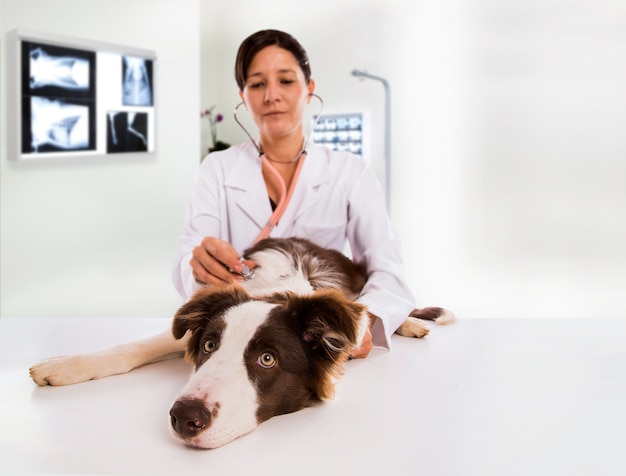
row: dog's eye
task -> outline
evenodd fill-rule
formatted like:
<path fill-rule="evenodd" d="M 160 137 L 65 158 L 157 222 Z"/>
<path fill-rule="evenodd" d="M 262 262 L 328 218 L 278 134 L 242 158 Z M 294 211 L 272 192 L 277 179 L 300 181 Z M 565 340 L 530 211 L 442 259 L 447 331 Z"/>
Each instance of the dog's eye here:
<path fill-rule="evenodd" d="M 268 352 L 264 352 L 259 355 L 259 356 L 257 360 L 257 363 L 261 366 L 265 368 L 271 368 L 275 366 L 277 362 L 276 358 L 275 357 L 272 353 Z"/>
<path fill-rule="evenodd" d="M 214 351 L 216 347 L 216 343 L 212 339 L 208 339 L 204 342 L 203 349 L 204 353 L 208 354 L 213 352 Z"/>

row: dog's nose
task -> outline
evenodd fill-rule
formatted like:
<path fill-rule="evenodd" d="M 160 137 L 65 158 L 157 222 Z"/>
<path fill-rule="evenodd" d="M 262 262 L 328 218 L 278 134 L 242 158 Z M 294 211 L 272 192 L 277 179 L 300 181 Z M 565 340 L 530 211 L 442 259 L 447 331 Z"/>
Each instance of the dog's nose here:
<path fill-rule="evenodd" d="M 211 420 L 211 414 L 201 400 L 195 400 L 180 400 L 176 401 L 170 410 L 171 422 L 172 428 L 180 435 L 184 438 L 189 438 L 195 436 L 210 426 Z"/>

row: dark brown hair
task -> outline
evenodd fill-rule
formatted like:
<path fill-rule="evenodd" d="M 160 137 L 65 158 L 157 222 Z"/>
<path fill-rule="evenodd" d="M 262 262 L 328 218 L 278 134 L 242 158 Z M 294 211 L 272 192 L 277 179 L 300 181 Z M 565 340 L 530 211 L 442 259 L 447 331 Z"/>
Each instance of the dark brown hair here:
<path fill-rule="evenodd" d="M 250 65 L 256 54 L 267 46 L 277 46 L 292 53 L 298 62 L 305 76 L 306 83 L 309 84 L 311 77 L 311 72 L 307 53 L 300 43 L 290 34 L 277 30 L 268 29 L 259 31 L 251 35 L 244 40 L 240 46 L 237 54 L 235 66 L 235 78 L 240 91 L 244 89 Z"/>

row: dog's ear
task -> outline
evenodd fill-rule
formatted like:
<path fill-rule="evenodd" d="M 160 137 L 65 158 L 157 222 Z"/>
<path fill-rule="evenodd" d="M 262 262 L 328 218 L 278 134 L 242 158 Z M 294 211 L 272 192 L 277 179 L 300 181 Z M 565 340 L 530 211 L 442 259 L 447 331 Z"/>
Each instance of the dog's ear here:
<path fill-rule="evenodd" d="M 182 306 L 176 313 L 174 317 L 172 330 L 175 338 L 179 339 L 183 337 L 188 330 L 194 333 L 206 323 L 206 321 L 218 316 L 222 315 L 225 310 L 236 305 L 250 300 L 248 293 L 241 287 L 233 284 L 232 286 L 220 287 L 203 288 L 196 292 L 187 303 Z"/>
<path fill-rule="evenodd" d="M 331 397 L 334 389 L 333 380 L 341 374 L 343 363 L 349 356 L 352 350 L 360 344 L 364 336 L 369 321 L 365 306 L 346 299 L 342 293 L 334 290 L 317 291 L 314 295 L 294 297 L 288 305 L 292 307 L 291 311 L 300 320 L 303 330 L 302 339 L 309 352 L 312 369 L 317 376 L 316 381 L 320 383 L 314 391 L 321 400 Z"/>
<path fill-rule="evenodd" d="M 180 339 L 190 330 L 193 336 L 199 334 L 197 331 L 203 329 L 208 321 L 222 315 L 229 308 L 251 299 L 247 292 L 241 286 L 235 285 L 224 287 L 219 287 L 203 288 L 195 293 L 189 301 L 178 310 L 174 317 L 172 328 L 173 335 L 176 339 Z"/>

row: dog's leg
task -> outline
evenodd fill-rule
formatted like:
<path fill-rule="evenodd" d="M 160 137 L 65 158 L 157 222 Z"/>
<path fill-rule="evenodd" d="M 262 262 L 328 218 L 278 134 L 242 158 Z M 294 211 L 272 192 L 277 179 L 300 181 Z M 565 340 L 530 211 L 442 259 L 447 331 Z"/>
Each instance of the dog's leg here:
<path fill-rule="evenodd" d="M 176 357 L 181 357 L 184 353 L 188 336 L 176 341 L 170 329 L 150 338 L 121 345 L 105 350 L 91 353 L 66 356 L 60 356 L 47 359 L 33 366 L 30 370 L 30 376 L 40 386 L 51 385 L 56 386 L 73 384 L 85 381 L 128 372 L 140 366 Z"/>
<path fill-rule="evenodd" d="M 413 337 L 420 338 L 425 336 L 429 333 L 430 329 L 428 325 L 425 321 L 433 321 L 438 324 L 443 325 L 453 323 L 456 319 L 453 313 L 446 309 L 435 307 L 429 307 L 421 309 L 415 309 L 396 331 L 397 334 L 406 337 Z"/>

